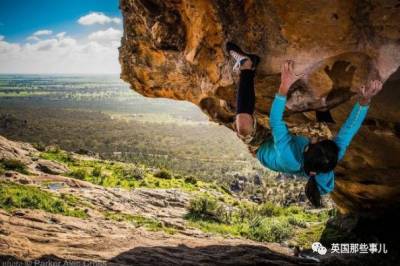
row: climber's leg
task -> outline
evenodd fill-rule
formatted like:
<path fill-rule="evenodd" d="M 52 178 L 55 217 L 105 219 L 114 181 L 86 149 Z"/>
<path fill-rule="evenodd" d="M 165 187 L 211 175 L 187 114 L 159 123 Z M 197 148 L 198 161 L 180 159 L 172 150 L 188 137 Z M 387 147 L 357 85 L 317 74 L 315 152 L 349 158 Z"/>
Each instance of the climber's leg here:
<path fill-rule="evenodd" d="M 240 72 L 240 76 L 237 95 L 237 107 L 235 125 L 236 130 L 239 137 L 246 142 L 250 142 L 255 131 L 255 121 L 253 117 L 255 101 L 254 80 L 255 70 L 260 60 L 260 58 L 256 55 L 244 53 L 237 45 L 228 41 L 226 48 L 228 52 L 236 61 L 233 68 L 234 71 Z"/>
<path fill-rule="evenodd" d="M 250 60 L 246 60 L 241 67 L 240 74 L 237 96 L 237 102 L 236 121 L 235 119 L 237 133 L 240 138 L 245 139 L 249 136 L 253 135 L 255 127 L 253 116 L 255 105 L 255 100 L 254 81 L 255 71 L 251 69 L 252 65 Z"/>

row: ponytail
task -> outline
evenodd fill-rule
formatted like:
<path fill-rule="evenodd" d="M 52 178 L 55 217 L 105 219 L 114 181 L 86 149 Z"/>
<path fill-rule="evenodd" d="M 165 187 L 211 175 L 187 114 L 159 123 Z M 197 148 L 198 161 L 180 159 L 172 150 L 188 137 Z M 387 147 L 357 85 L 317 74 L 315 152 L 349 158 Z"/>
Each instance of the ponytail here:
<path fill-rule="evenodd" d="M 319 208 L 322 206 L 321 197 L 315 178 L 315 176 L 311 176 L 308 181 L 305 187 L 305 193 L 308 199 L 312 204 L 314 207 Z"/>

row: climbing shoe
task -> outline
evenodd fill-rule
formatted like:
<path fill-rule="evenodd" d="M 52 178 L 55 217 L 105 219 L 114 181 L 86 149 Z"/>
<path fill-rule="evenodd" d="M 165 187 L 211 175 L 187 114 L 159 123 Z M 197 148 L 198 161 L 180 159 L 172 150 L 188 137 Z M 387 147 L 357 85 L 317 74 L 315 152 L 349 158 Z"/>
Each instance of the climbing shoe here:
<path fill-rule="evenodd" d="M 260 61 L 260 57 L 254 54 L 250 54 L 243 52 L 241 48 L 235 44 L 231 42 L 227 42 L 226 49 L 229 54 L 235 59 L 235 63 L 233 69 L 233 71 L 238 72 L 242 69 L 239 69 L 246 60 L 251 60 L 252 64 L 252 70 L 255 70 Z"/>

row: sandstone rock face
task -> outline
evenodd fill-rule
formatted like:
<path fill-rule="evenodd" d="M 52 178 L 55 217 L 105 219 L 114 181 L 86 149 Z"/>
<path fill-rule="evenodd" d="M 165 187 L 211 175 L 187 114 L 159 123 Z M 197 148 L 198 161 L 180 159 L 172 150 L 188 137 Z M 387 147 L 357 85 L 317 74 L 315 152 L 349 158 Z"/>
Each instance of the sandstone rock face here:
<path fill-rule="evenodd" d="M 296 71 L 307 74 L 291 88 L 287 105 L 287 120 L 290 127 L 297 125 L 315 122 L 314 116 L 307 111 L 331 109 L 337 125 L 330 125 L 333 135 L 351 110 L 357 88 L 368 79 L 379 78 L 385 81 L 385 88 L 372 105 L 366 122 L 337 171 L 336 188 L 332 195 L 342 212 L 355 211 L 361 214 L 377 214 L 381 211 L 399 206 L 400 196 L 400 141 L 399 105 L 400 93 L 399 83 L 389 78 L 400 66 L 400 2 L 395 0 L 371 1 L 354 0 L 344 1 L 286 1 L 279 0 L 263 1 L 249 0 L 245 1 L 205 0 L 120 0 L 120 7 L 124 17 L 124 34 L 120 50 L 121 78 L 130 83 L 133 89 L 148 97 L 162 97 L 189 101 L 197 105 L 214 121 L 232 128 L 235 111 L 235 83 L 238 77 L 231 71 L 232 63 L 224 50 L 227 41 L 233 41 L 249 52 L 258 54 L 262 59 L 256 78 L 256 114 L 261 130 L 268 131 L 268 120 L 269 108 L 280 81 L 280 66 L 285 59 L 296 60 Z"/>

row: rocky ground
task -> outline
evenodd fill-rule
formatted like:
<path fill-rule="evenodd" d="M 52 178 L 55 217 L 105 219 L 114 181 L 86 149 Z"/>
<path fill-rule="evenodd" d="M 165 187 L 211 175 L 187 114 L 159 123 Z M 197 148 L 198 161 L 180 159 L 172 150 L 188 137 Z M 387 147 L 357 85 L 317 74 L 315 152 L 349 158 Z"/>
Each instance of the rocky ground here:
<path fill-rule="evenodd" d="M 64 215 L 31 209 L 0 209 L 0 262 L 67 262 L 83 264 L 88 262 L 111 265 L 314 265 L 318 259 L 325 265 L 336 265 L 344 259 L 329 256 L 311 259 L 305 255 L 295 256 L 295 251 L 287 246 L 276 243 L 262 243 L 240 238 L 217 236 L 189 226 L 184 218 L 191 194 L 178 189 L 153 189 L 139 188 L 130 190 L 118 188 L 107 188 L 83 181 L 64 176 L 68 170 L 65 165 L 36 157 L 38 151 L 28 144 L 10 141 L 0 136 L 0 160 L 14 159 L 23 162 L 27 166 L 28 174 L 9 170 L 3 171 L 0 181 L 39 187 L 43 191 L 47 191 L 66 198 L 70 195 L 77 199 L 77 204 L 86 218 Z M 134 216 L 136 223 L 128 221 Z"/>

